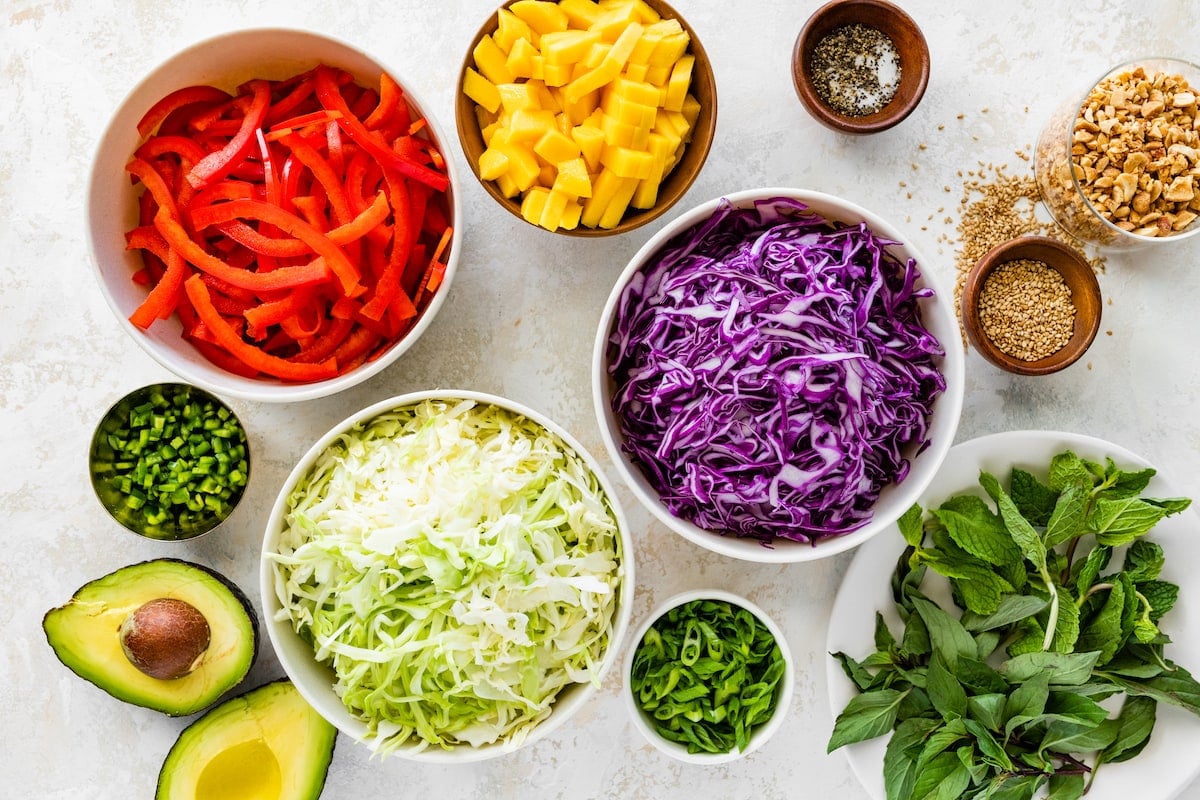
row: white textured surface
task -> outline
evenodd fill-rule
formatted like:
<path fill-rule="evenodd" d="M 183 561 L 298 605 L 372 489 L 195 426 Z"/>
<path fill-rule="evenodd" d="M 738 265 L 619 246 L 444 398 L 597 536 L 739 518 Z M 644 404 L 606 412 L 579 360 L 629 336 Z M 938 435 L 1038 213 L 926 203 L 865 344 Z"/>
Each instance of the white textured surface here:
<path fill-rule="evenodd" d="M 588 360 L 600 308 L 621 266 L 656 228 L 595 242 L 561 239 L 517 223 L 474 184 L 465 188 L 466 233 L 460 271 L 445 307 L 423 339 L 391 369 L 343 395 L 285 407 L 233 403 L 250 428 L 255 463 L 248 499 L 223 531 L 191 544 L 152 543 L 126 533 L 102 513 L 87 484 L 85 448 L 102 410 L 131 388 L 170 377 L 119 330 L 90 275 L 83 225 L 83 195 L 90 154 L 111 110 L 145 71 L 195 40 L 238 27 L 286 25 L 333 33 L 378 55 L 428 100 L 448 131 L 458 64 L 474 30 L 493 8 L 487 0 L 296 3 L 279 0 L 214 0 L 202 3 L 8 0 L 0 5 L 0 437 L 0 533 L 3 537 L 0 672 L 0 798 L 149 798 L 162 758 L 185 723 L 115 701 L 60 667 L 44 640 L 39 619 L 86 581 L 132 562 L 160 556 L 185 557 L 211 565 L 256 596 L 256 556 L 269 506 L 291 463 L 325 430 L 355 409 L 406 390 L 452 386 L 502 394 L 545 412 L 602 456 L 590 400 Z M 1034 142 L 1042 120 L 1063 97 L 1112 64 L 1137 56 L 1194 54 L 1197 26 L 1192 2 L 1147 0 L 1132 7 L 1117 0 L 982 3 L 904 2 L 931 42 L 930 88 L 915 115 L 891 131 L 859 140 L 832 134 L 809 120 L 792 91 L 788 64 L 794 36 L 818 1 L 678 2 L 713 59 L 720 95 L 716 141 L 705 169 L 677 211 L 725 192 L 757 186 L 792 185 L 844 195 L 898 224 L 952 281 L 954 251 L 939 239 L 958 201 L 962 171 L 982 160 L 1024 167 L 1012 154 Z M 789 719 L 769 745 L 743 761 L 706 770 L 674 763 L 637 738 L 611 680 L 597 701 L 556 735 L 509 759 L 451 769 L 369 759 L 365 748 L 339 742 L 324 798 L 396 797 L 865 798 L 840 754 L 824 755 L 829 726 L 822 647 L 829 604 L 851 554 L 812 564 L 767 567 L 710 555 L 668 533 L 626 495 L 624 500 L 639 543 L 636 621 L 658 600 L 691 587 L 716 586 L 747 595 L 782 622 L 797 659 L 799 683 Z M 1200 362 L 1195 353 L 1200 241 L 1112 258 L 1100 283 L 1108 298 L 1101 335 L 1084 361 L 1053 377 L 1011 378 L 970 355 L 961 439 L 1010 428 L 1055 428 L 1105 437 L 1147 457 L 1181 493 L 1200 497 Z M 247 685 L 280 676 L 274 656 L 264 647 Z M 1200 800 L 1200 785 L 1180 797 Z"/>

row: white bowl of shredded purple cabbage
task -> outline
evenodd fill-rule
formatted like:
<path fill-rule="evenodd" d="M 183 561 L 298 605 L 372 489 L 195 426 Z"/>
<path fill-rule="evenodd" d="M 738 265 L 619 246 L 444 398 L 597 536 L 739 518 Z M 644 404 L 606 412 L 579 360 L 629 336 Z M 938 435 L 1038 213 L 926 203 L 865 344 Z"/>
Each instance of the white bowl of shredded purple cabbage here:
<path fill-rule="evenodd" d="M 618 469 L 639 499 L 669 528 L 709 550 L 750 561 L 789 562 L 812 560 L 850 549 L 895 523 L 930 482 L 954 440 L 963 399 L 963 351 L 951 295 L 940 287 L 928 263 L 897 229 L 871 212 L 836 197 L 812 191 L 770 188 L 737 192 L 705 203 L 672 221 L 642 247 L 619 278 L 602 313 L 594 351 L 593 395 L 602 435 Z"/>

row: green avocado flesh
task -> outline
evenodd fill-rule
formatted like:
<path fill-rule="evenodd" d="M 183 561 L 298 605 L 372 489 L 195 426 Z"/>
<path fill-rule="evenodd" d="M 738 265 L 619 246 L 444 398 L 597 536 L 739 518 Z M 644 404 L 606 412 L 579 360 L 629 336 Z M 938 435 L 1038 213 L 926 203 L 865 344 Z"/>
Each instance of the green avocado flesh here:
<path fill-rule="evenodd" d="M 166 758 L 159 775 L 156 800 L 315 800 L 320 796 L 332 757 L 337 730 L 314 711 L 289 681 L 279 681 L 262 686 L 218 705 L 183 731 Z"/>
<path fill-rule="evenodd" d="M 61 661 L 72 671 L 118 699 L 175 716 L 189 715 L 208 707 L 245 677 L 255 659 L 258 643 L 257 618 L 246 596 L 224 577 L 200 565 L 173 559 L 161 559 L 128 566 L 82 586 L 66 604 L 47 613 L 42 621 L 47 640 Z M 211 640 L 196 669 L 183 677 L 167 680 L 150 677 L 135 667 L 123 652 L 118 632 L 124 619 L 145 603 L 158 598 L 174 598 L 190 604 L 205 616 L 211 632 Z"/>

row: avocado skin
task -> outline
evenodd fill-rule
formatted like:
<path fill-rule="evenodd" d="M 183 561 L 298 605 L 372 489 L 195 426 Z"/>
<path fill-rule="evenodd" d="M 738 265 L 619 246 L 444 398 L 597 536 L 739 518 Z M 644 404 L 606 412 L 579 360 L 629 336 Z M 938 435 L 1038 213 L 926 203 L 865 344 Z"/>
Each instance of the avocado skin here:
<path fill-rule="evenodd" d="M 199 571 L 216 581 L 236 599 L 249 622 L 250 632 L 250 651 L 245 670 L 237 682 L 244 678 L 257 659 L 261 639 L 259 618 L 248 596 L 235 584 L 220 572 L 199 563 L 177 558 L 157 558 L 131 564 L 87 582 L 74 592 L 70 600 L 62 606 L 49 610 L 43 617 L 42 626 L 48 642 L 60 662 L 78 676 L 119 700 L 155 710 L 173 717 L 186 716 L 202 711 L 216 703 L 220 693 L 203 703 L 173 708 L 160 708 L 153 704 L 135 700 L 123 695 L 119 687 L 104 685 L 80 673 L 67 659 L 48 626 L 54 615 L 61 612 L 75 602 L 94 585 L 121 572 L 158 565 L 174 565 Z M 221 693 L 233 687 L 235 683 L 224 689 Z M 154 598 L 146 597 L 143 602 Z"/>
<path fill-rule="evenodd" d="M 303 703 L 307 710 L 308 722 L 314 735 L 312 752 L 296 752 L 293 735 L 286 737 L 287 750 L 276 749 L 276 753 L 292 757 L 311 773 L 309 780 L 298 788 L 296 793 L 281 794 L 278 800 L 318 800 L 323 791 L 336 745 L 337 729 L 311 708 L 287 678 L 267 682 L 233 697 L 213 707 L 183 730 L 165 758 L 156 783 L 155 800 L 172 800 L 172 791 L 179 772 L 190 768 L 202 771 L 205 763 L 197 763 L 196 758 L 189 758 L 188 747 L 198 748 L 194 741 L 206 735 L 206 730 L 232 706 L 244 702 L 247 709 L 256 708 L 260 702 L 269 702 L 272 697 L 286 695 L 290 701 Z M 190 798 L 196 786 L 188 784 L 179 787 Z M 227 726 L 235 729 L 240 720 L 236 720 Z"/>

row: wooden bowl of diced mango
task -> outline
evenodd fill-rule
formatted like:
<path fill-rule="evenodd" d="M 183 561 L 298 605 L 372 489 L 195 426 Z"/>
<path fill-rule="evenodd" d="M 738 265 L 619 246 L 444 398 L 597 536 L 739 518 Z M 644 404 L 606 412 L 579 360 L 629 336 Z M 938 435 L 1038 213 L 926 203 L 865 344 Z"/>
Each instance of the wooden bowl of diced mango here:
<path fill-rule="evenodd" d="M 689 189 L 708 155 L 715 129 L 717 98 L 711 64 L 694 30 L 662 0 L 510 0 L 493 13 L 474 37 L 460 70 L 456 108 L 457 129 L 465 157 L 486 191 L 515 216 L 547 230 L 573 236 L 604 236 L 630 231 L 662 215 Z"/>

